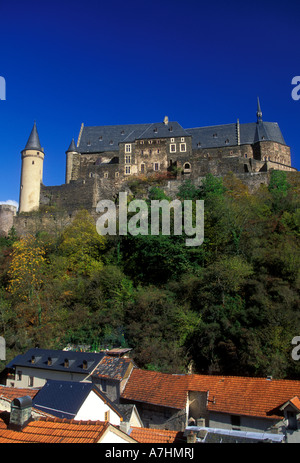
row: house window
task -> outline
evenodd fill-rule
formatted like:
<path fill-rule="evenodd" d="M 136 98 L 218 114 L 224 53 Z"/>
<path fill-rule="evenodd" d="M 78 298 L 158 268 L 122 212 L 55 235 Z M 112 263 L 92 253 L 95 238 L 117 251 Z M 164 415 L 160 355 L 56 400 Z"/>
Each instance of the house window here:
<path fill-rule="evenodd" d="M 107 384 L 106 380 L 102 379 L 100 381 L 100 385 L 101 391 L 106 392 L 107 390 Z"/>
<path fill-rule="evenodd" d="M 110 411 L 109 410 L 105 412 L 105 421 L 109 421 L 110 419 Z"/>
<path fill-rule="evenodd" d="M 157 171 L 159 170 L 159 163 L 154 163 L 154 170 Z"/>
<path fill-rule="evenodd" d="M 20 381 L 22 380 L 22 371 L 17 371 L 17 380 Z"/>
<path fill-rule="evenodd" d="M 297 430 L 297 421 L 296 414 L 295 412 L 287 411 L 287 417 L 288 425 L 288 429 L 295 430 Z"/>
<path fill-rule="evenodd" d="M 231 424 L 233 428 L 233 429 L 238 428 L 240 428 L 241 425 L 240 420 L 240 416 L 236 415 L 231 415 Z"/>
<path fill-rule="evenodd" d="M 125 152 L 127 153 L 131 153 L 131 144 L 126 144 L 125 147 Z"/>
<path fill-rule="evenodd" d="M 33 387 L 34 385 L 34 378 L 33 376 L 29 376 L 28 381 L 28 385 L 29 387 Z"/>
<path fill-rule="evenodd" d="M 176 152 L 176 144 L 170 144 L 170 152 Z"/>
<path fill-rule="evenodd" d="M 131 173 L 131 169 L 130 166 L 126 166 L 125 170 L 125 174 L 130 174 Z"/>
<path fill-rule="evenodd" d="M 180 151 L 182 152 L 186 152 L 186 143 L 181 143 L 180 146 Z"/>
<path fill-rule="evenodd" d="M 125 158 L 125 162 L 126 164 L 130 164 L 131 162 L 131 156 L 130 155 L 126 155 Z"/>

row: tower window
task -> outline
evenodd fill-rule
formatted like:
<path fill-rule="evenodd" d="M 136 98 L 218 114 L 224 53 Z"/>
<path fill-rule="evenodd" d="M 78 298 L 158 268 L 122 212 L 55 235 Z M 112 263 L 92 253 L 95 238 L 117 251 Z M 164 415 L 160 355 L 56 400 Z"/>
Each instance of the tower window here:
<path fill-rule="evenodd" d="M 34 161 L 32 161 L 32 165 L 34 165 Z"/>

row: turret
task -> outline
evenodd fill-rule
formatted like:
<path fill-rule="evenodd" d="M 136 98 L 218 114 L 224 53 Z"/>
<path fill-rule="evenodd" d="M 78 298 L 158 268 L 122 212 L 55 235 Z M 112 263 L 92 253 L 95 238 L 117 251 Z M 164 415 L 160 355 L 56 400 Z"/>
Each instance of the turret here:
<path fill-rule="evenodd" d="M 79 154 L 76 148 L 76 146 L 73 138 L 69 147 L 67 151 L 66 152 L 66 173 L 65 182 L 66 184 L 70 183 L 71 180 L 74 180 L 74 171 L 73 173 L 74 165 L 78 165 Z"/>
<path fill-rule="evenodd" d="M 40 189 L 43 177 L 43 172 L 44 152 L 41 146 L 37 130 L 36 124 L 34 121 L 34 125 L 26 145 L 22 152 L 22 164 L 20 190 L 19 212 L 32 212 L 30 211 L 38 210 L 40 201 Z"/>

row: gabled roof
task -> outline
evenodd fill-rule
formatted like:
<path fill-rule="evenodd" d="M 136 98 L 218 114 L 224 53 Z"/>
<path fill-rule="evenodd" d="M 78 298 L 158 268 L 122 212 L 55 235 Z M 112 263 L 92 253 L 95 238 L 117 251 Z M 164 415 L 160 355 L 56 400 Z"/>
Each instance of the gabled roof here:
<path fill-rule="evenodd" d="M 122 419 L 123 417 L 122 413 L 114 403 L 92 383 L 88 383 L 69 381 L 64 381 L 48 380 L 41 390 L 36 394 L 33 400 L 33 406 L 37 409 L 50 414 L 59 418 L 74 419 L 79 410 L 91 392 L 92 391 L 100 397 L 100 399 L 116 412 Z"/>
<path fill-rule="evenodd" d="M 178 443 L 186 443 L 186 438 L 183 437 L 183 432 L 178 431 L 155 429 L 147 428 L 131 427 L 129 434 L 130 436 L 140 443 L 173 443 L 171 444 Z"/>
<path fill-rule="evenodd" d="M 28 388 L 19 388 L 7 386 L 2 386 L 1 384 L 0 389 L 0 399 L 6 399 L 10 401 L 16 398 L 25 397 L 25 396 L 29 396 L 33 399 L 37 393 L 38 393 L 40 389 Z"/>
<path fill-rule="evenodd" d="M 237 145 L 237 123 L 230 124 L 193 128 L 185 129 L 192 137 L 192 143 L 193 149 L 202 148 L 214 148 Z M 240 145 L 249 144 L 253 144 L 260 141 L 271 141 L 286 145 L 280 129 L 277 123 L 260 121 L 255 123 L 247 123 L 239 124 L 240 136 Z"/>
<path fill-rule="evenodd" d="M 175 375 L 149 371 L 134 368 L 121 397 L 127 401 L 148 403 L 173 408 L 184 409 L 186 404 L 189 391 L 208 392 L 207 410 L 211 411 L 234 414 L 277 419 L 282 417 L 281 406 L 295 397 L 300 395 L 300 381 L 292 380 L 279 380 L 262 378 L 206 375 Z"/>
<path fill-rule="evenodd" d="M 128 369 L 129 365 L 133 363 L 131 359 L 128 358 L 116 357 L 108 355 L 103 358 L 101 362 L 93 373 L 93 377 L 114 379 L 120 381 L 123 379 Z"/>
<path fill-rule="evenodd" d="M 121 396 L 124 399 L 136 402 L 143 402 L 181 410 L 186 407 L 188 390 L 188 379 L 187 375 L 166 374 L 153 371 L 148 371 L 140 369 L 134 369 L 131 374 L 126 386 Z"/>
<path fill-rule="evenodd" d="M 24 354 L 16 356 L 5 368 L 13 368 L 17 366 L 22 367 L 26 367 L 50 370 L 69 371 L 67 372 L 90 374 L 106 354 L 102 352 L 97 353 L 56 350 L 34 348 L 29 350 Z M 63 366 L 66 358 L 68 361 L 68 367 Z M 51 364 L 48 364 L 48 359 L 51 359 Z"/>
<path fill-rule="evenodd" d="M 189 135 L 181 126 L 179 123 L 174 121 L 167 124 L 162 122 L 156 123 L 119 125 L 109 126 L 97 126 L 83 127 L 79 142 L 77 149 L 79 153 L 98 153 L 108 151 L 119 151 L 119 143 L 130 143 L 140 139 L 150 139 L 176 137 L 188 137 Z"/>
<path fill-rule="evenodd" d="M 127 441 L 136 442 L 131 438 L 119 430 L 119 429 L 107 422 L 95 421 L 79 421 L 54 418 L 41 418 L 37 420 L 30 421 L 21 431 L 15 431 L 8 429 L 5 422 L 6 416 L 2 420 L 0 415 L 0 443 L 79 443 L 77 444 L 96 443 L 101 442 L 106 432 L 110 431 L 122 437 Z"/>

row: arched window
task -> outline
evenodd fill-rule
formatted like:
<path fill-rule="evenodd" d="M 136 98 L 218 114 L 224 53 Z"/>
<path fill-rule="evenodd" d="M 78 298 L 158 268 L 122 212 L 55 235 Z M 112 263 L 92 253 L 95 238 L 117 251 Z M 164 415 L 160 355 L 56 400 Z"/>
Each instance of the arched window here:
<path fill-rule="evenodd" d="M 191 169 L 191 167 L 190 163 L 185 163 L 184 165 L 184 169 Z"/>

